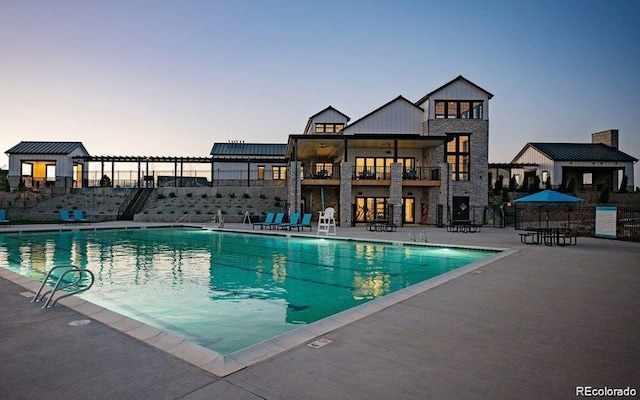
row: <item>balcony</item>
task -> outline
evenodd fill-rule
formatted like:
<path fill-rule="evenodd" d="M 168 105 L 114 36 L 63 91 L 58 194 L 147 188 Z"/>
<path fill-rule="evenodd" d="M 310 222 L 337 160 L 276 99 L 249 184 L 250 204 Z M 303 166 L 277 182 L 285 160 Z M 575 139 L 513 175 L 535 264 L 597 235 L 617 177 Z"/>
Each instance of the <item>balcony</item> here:
<path fill-rule="evenodd" d="M 389 167 L 379 168 L 354 167 L 352 174 L 352 185 L 357 186 L 387 186 L 391 184 L 391 173 Z M 403 182 L 403 186 L 440 186 L 440 172 L 439 168 L 427 167 L 416 167 L 416 168 L 404 170 L 402 176 Z"/>
<path fill-rule="evenodd" d="M 303 174 L 302 185 L 309 186 L 321 186 L 340 185 L 340 168 L 339 164 L 331 164 L 323 163 L 321 164 L 308 165 L 303 166 Z"/>

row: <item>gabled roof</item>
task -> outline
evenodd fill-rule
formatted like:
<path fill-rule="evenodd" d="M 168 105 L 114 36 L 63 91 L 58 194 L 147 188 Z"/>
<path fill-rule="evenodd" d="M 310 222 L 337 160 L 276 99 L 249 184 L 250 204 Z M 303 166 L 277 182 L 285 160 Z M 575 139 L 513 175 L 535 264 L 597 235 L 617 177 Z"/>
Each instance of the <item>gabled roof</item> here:
<path fill-rule="evenodd" d="M 355 125 L 388 106 L 395 102 L 399 100 L 403 101 L 424 113 L 424 109 L 411 102 L 402 96 L 400 95 L 392 100 L 371 112 L 362 117 L 350 124 L 344 127 L 342 131 L 347 130 Z"/>
<path fill-rule="evenodd" d="M 348 116 L 336 109 L 330 105 L 328 107 L 317 113 L 311 116 L 309 119 L 312 119 L 321 114 L 327 111 L 331 110 L 336 112 L 341 115 L 345 117 L 348 122 L 351 119 Z"/>
<path fill-rule="evenodd" d="M 319 115 L 327 111 L 333 111 L 343 116 L 346 120 L 348 122 L 350 121 L 350 117 L 336 109 L 333 106 L 329 105 L 329 106 L 319 112 L 315 114 L 310 117 L 309 118 L 306 126 L 304 132 L 308 131 L 313 119 Z"/>
<path fill-rule="evenodd" d="M 462 81 L 470 85 L 487 94 L 488 98 L 491 99 L 494 95 L 480 87 L 474 83 L 465 78 L 460 74 L 458 77 L 429 93 L 424 96 L 414 104 L 418 105 L 421 104 L 425 101 L 435 93 L 458 81 Z"/>
<path fill-rule="evenodd" d="M 279 157 L 283 158 L 286 154 L 287 144 L 257 143 L 236 143 L 232 142 L 230 143 L 214 143 L 213 147 L 210 154 L 214 156 L 240 156 L 247 157 L 245 156 L 258 157 Z"/>
<path fill-rule="evenodd" d="M 556 161 L 602 161 L 635 162 L 639 160 L 621 151 L 601 143 L 594 144 L 590 143 L 528 143 L 514 159 L 514 163 L 528 148 L 533 148 L 546 156 L 550 159 Z"/>
<path fill-rule="evenodd" d="M 84 153 L 89 154 L 81 142 L 46 142 L 22 141 L 5 152 L 7 154 L 60 154 L 64 155 L 69 154 L 80 148 Z"/>

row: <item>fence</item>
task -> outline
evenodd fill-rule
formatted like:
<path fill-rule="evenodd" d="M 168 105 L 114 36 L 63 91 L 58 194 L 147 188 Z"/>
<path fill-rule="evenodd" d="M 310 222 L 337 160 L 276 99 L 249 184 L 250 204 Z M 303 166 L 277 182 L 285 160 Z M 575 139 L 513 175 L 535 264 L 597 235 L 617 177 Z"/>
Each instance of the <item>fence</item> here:
<path fill-rule="evenodd" d="M 544 226 L 565 227 L 574 230 L 583 236 L 595 236 L 596 214 L 596 206 L 591 205 L 587 206 L 577 205 L 557 205 L 519 205 L 515 208 L 514 217 L 514 224 L 516 229 L 526 229 L 533 226 Z M 617 207 L 617 238 L 623 240 L 636 241 L 640 241 L 640 208 L 632 207 Z"/>

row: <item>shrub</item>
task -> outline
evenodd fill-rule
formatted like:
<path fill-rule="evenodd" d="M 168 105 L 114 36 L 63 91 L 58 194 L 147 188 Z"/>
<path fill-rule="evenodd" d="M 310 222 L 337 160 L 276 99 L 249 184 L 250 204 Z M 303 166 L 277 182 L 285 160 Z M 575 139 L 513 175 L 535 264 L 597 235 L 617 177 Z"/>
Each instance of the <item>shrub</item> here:
<path fill-rule="evenodd" d="M 216 198 L 222 198 L 222 194 L 218 192 L 217 194 L 216 192 Z"/>
<path fill-rule="evenodd" d="M 229 193 L 229 197 L 231 198 L 235 198 L 235 193 Z"/>
<path fill-rule="evenodd" d="M 158 194 L 157 197 L 158 200 L 162 200 L 166 198 L 167 197 L 163 194 Z"/>
<path fill-rule="evenodd" d="M 264 200 L 265 198 L 266 200 L 266 195 L 262 194 L 260 194 L 259 198 Z"/>
<path fill-rule="evenodd" d="M 170 192 L 169 195 L 170 198 L 175 198 L 176 196 L 175 192 Z"/>
<path fill-rule="evenodd" d="M 189 198 L 193 197 L 192 196 L 192 193 L 186 193 L 186 197 Z"/>
<path fill-rule="evenodd" d="M 244 199 L 249 199 L 250 197 L 250 195 L 248 193 L 244 193 L 243 196 Z"/>
<path fill-rule="evenodd" d="M 204 193 L 200 196 L 204 199 L 208 198 L 207 197 L 207 194 L 205 193 Z"/>

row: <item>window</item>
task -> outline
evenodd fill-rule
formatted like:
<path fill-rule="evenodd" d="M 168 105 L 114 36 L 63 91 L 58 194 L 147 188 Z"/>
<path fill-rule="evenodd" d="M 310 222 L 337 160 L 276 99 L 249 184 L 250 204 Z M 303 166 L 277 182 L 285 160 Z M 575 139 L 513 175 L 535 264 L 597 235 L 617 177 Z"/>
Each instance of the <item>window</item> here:
<path fill-rule="evenodd" d="M 315 126 L 315 132 L 318 133 L 335 133 L 339 132 L 344 128 L 344 124 L 340 123 L 316 123 Z"/>
<path fill-rule="evenodd" d="M 33 174 L 33 165 L 28 163 L 22 163 L 21 168 L 21 175 L 23 176 L 27 176 L 31 177 Z"/>
<path fill-rule="evenodd" d="M 272 179 L 275 180 L 282 180 L 286 179 L 286 172 L 287 168 L 284 166 L 275 166 L 273 167 L 272 168 Z"/>
<path fill-rule="evenodd" d="M 264 180 L 265 166 L 261 165 L 257 167 L 257 179 L 260 180 Z"/>
<path fill-rule="evenodd" d="M 455 181 L 466 181 L 470 180 L 470 135 L 453 135 L 453 139 L 447 143 L 447 162 L 449 163 L 451 171 L 451 179 Z"/>
<path fill-rule="evenodd" d="M 470 101 L 466 100 L 462 101 L 457 101 L 450 100 L 446 101 L 435 101 L 435 119 L 482 119 L 483 117 L 483 101 Z"/>

